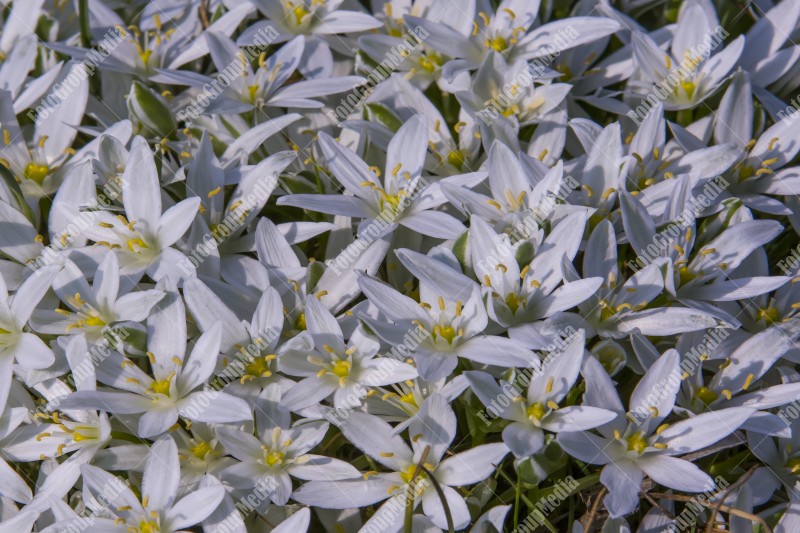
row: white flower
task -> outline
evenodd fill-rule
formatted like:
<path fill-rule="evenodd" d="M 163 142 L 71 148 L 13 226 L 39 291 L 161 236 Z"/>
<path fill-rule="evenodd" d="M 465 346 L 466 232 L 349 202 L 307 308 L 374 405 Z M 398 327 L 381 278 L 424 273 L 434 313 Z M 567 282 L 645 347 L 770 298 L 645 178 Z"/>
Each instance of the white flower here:
<path fill-rule="evenodd" d="M 323 421 L 300 421 L 290 427 L 286 423 L 286 418 L 275 414 L 269 416 L 270 407 L 265 407 L 260 416 L 258 438 L 251 433 L 223 426 L 217 428 L 217 437 L 225 450 L 239 461 L 220 473 L 221 478 L 236 488 L 248 489 L 258 485 L 266 490 L 270 501 L 277 505 L 285 505 L 292 493 L 292 477 L 305 480 L 317 480 L 346 479 L 360 476 L 358 471 L 351 465 L 338 459 L 308 453 L 320 443 L 328 430 L 329 424 Z M 275 389 L 266 389 L 261 398 L 268 402 Z M 279 393 L 274 399 L 280 399 Z"/>
<path fill-rule="evenodd" d="M 165 337 L 171 335 L 165 331 L 150 346 L 150 357 L 155 368 L 154 377 L 149 376 L 132 362 L 115 352 L 103 361 L 98 369 L 100 381 L 116 390 L 78 391 L 61 401 L 61 406 L 66 409 L 96 409 L 118 414 L 140 414 L 137 433 L 142 437 L 160 436 L 178 421 L 179 416 L 202 422 L 231 422 L 251 419 L 250 407 L 243 400 L 213 389 L 194 391 L 204 384 L 213 371 L 218 356 L 221 336 L 221 326 L 217 325 L 198 339 L 187 360 L 183 360 L 184 353 L 180 345 L 185 347 L 184 334 L 179 337 L 176 348 Z M 156 316 L 157 327 L 169 329 L 175 327 L 168 316 Z"/>
<path fill-rule="evenodd" d="M 581 331 L 562 352 L 550 355 L 541 365 L 535 366 L 529 380 L 526 397 L 521 396 L 519 388 L 515 389 L 513 383 L 497 384 L 491 376 L 482 372 L 470 372 L 466 373 L 472 389 L 488 409 L 503 405 L 504 400 L 512 400 L 497 415 L 513 422 L 503 430 L 503 441 L 517 457 L 524 458 L 540 450 L 544 444 L 544 430 L 555 432 L 581 431 L 600 426 L 614 419 L 617 415 L 612 411 L 590 406 L 570 406 L 562 408 L 558 405 L 571 390 L 578 375 L 583 358 L 585 334 Z M 508 398 L 508 391 L 514 391 L 512 398 Z"/>
<path fill-rule="evenodd" d="M 444 203 L 446 199 L 439 188 L 439 183 L 477 184 L 476 175 L 453 176 L 430 184 L 421 176 L 428 137 L 423 119 L 416 116 L 402 126 L 389 144 L 383 182 L 379 181 L 380 171 L 370 167 L 354 153 L 325 134 L 320 134 L 319 143 L 332 173 L 350 194 L 312 195 L 308 194 L 285 196 L 278 201 L 279 205 L 290 205 L 326 213 L 366 219 L 359 228 L 359 233 L 375 236 L 390 232 L 399 224 L 422 234 L 442 238 L 456 238 L 464 229 L 463 225 L 451 215 L 432 209 Z"/>
<path fill-rule="evenodd" d="M 419 415 L 410 425 L 411 447 L 392 431 L 391 426 L 372 415 L 356 412 L 341 422 L 340 428 L 347 438 L 390 472 L 386 473 L 367 472 L 363 479 L 338 481 L 316 481 L 306 484 L 294 493 L 293 498 L 308 505 L 337 509 L 368 505 L 388 499 L 366 524 L 389 524 L 389 528 L 399 529 L 403 514 L 395 512 L 399 502 L 405 501 L 410 491 L 414 495 L 413 506 L 422 504 L 424 513 L 440 528 L 447 528 L 444 507 L 430 479 L 434 479 L 442 488 L 456 529 L 463 529 L 470 522 L 470 515 L 463 497 L 453 487 L 475 484 L 489 476 L 509 450 L 501 443 L 482 445 L 441 460 L 455 436 L 456 426 L 455 415 L 441 396 L 433 395 L 426 400 Z"/>
<path fill-rule="evenodd" d="M 658 483 L 681 491 L 700 492 L 714 488 L 712 479 L 691 462 L 672 456 L 692 452 L 714 443 L 736 430 L 755 410 L 739 406 L 698 415 L 670 425 L 659 425 L 672 411 L 680 382 L 679 355 L 675 350 L 668 350 L 655 362 L 637 385 L 630 398 L 630 410 L 626 414 L 610 379 L 596 359 L 587 358 L 582 371 L 587 384 L 585 403 L 617 412 L 617 418 L 598 428 L 603 437 L 589 432 L 566 432 L 558 434 L 558 442 L 569 454 L 587 463 L 604 465 L 600 479 L 609 491 L 604 503 L 613 518 L 631 513 L 638 503 L 644 473 Z"/>
<path fill-rule="evenodd" d="M 96 518 L 92 527 L 97 531 L 124 532 L 134 530 L 143 533 L 159 532 L 168 533 L 181 531 L 190 526 L 200 523 L 218 506 L 225 493 L 223 485 L 210 486 L 197 489 L 179 499 L 176 497 L 180 487 L 180 469 L 177 448 L 173 439 L 165 435 L 153 445 L 148 454 L 141 485 L 141 498 L 119 479 L 99 468 L 89 465 L 82 465 L 81 471 L 84 482 L 84 497 L 90 508 L 102 506 L 117 518 Z"/>
<path fill-rule="evenodd" d="M 358 279 L 362 290 L 372 304 L 386 317 L 386 321 L 378 321 L 365 315 L 360 316 L 378 336 L 391 345 L 400 345 L 411 331 L 418 330 L 423 338 L 412 352 L 420 377 L 429 381 L 436 381 L 452 373 L 458 363 L 459 356 L 480 364 L 507 366 L 527 366 L 533 359 L 533 353 L 509 338 L 482 334 L 489 320 L 478 286 L 475 282 L 440 261 L 409 250 L 400 250 L 397 254 L 401 262 L 420 281 L 420 303 L 374 279 L 364 276 Z"/>
<path fill-rule="evenodd" d="M 146 273 L 157 280 L 170 275 L 177 279 L 184 275 L 177 265 L 185 256 L 171 247 L 181 238 L 191 225 L 200 205 L 200 198 L 187 198 L 162 212 L 162 196 L 153 154 L 145 140 L 137 136 L 121 179 L 125 186 L 122 193 L 125 215 L 114 216 L 111 212 L 99 212 L 95 224 L 85 229 L 84 234 L 92 240 L 111 249 L 118 256 L 121 274 L 136 280 Z"/>
<path fill-rule="evenodd" d="M 306 299 L 305 315 L 309 345 L 306 349 L 290 348 L 278 360 L 279 369 L 288 374 L 303 377 L 283 398 L 282 407 L 291 410 L 298 410 L 318 403 L 333 394 L 333 404 L 335 408 L 353 408 L 361 404 L 368 387 L 383 386 L 415 378 L 418 374 L 411 365 L 390 357 L 375 357 L 381 345 L 357 328 L 346 344 L 341 328 L 335 318 L 313 295 Z"/>

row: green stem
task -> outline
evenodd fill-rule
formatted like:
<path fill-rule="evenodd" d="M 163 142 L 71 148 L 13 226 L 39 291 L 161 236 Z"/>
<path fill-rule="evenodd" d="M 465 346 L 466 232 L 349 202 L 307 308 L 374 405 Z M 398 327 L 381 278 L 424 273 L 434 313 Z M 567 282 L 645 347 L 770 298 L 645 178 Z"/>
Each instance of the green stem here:
<path fill-rule="evenodd" d="M 586 490 L 595 486 L 599 483 L 600 477 L 600 472 L 576 480 L 579 485 L 572 491 L 574 493 Z M 541 490 L 540 497 L 546 497 L 555 492 L 557 486 L 551 486 Z"/>
<path fill-rule="evenodd" d="M 515 500 L 514 517 L 513 521 L 514 525 L 514 530 L 517 530 L 519 521 L 520 495 L 521 497 L 521 478 L 518 473 L 517 476 L 516 491 Z"/>
<path fill-rule="evenodd" d="M 442 503 L 448 527 L 448 533 L 454 533 L 454 525 L 450 509 L 443 491 L 439 483 L 427 469 L 422 465 L 422 469 L 427 475 L 429 480 L 434 487 Z"/>
<path fill-rule="evenodd" d="M 678 124 L 685 127 L 691 124 L 693 119 L 693 114 L 691 109 L 684 109 L 678 111 L 677 116 L 677 120 Z"/>
<path fill-rule="evenodd" d="M 424 450 L 418 462 L 410 480 L 407 482 L 407 495 L 404 522 L 404 533 L 413 533 L 413 520 L 415 480 L 421 471 L 426 471 L 423 465 L 430 451 L 431 446 L 427 446 Z M 445 502 L 443 502 L 446 512 L 449 512 Z"/>
<path fill-rule="evenodd" d="M 79 18 L 81 46 L 88 49 L 91 45 L 90 20 L 89 16 L 88 0 L 79 0 L 78 9 L 79 7 Z"/>
<path fill-rule="evenodd" d="M 114 439 L 123 440 L 137 444 L 145 443 L 145 441 L 133 435 L 124 432 L 118 431 L 111 431 L 111 438 Z"/>

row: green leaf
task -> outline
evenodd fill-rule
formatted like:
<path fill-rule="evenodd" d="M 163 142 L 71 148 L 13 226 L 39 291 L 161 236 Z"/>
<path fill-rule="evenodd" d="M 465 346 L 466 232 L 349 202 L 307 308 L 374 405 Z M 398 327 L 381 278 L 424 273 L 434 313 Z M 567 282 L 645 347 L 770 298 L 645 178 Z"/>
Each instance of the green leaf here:
<path fill-rule="evenodd" d="M 464 231 L 455 241 L 453 245 L 453 252 L 455 256 L 462 268 L 462 271 L 470 273 L 471 269 L 467 264 L 468 231 Z"/>
<path fill-rule="evenodd" d="M 308 264 L 308 279 L 307 284 L 309 293 L 313 293 L 317 284 L 319 280 L 325 272 L 325 266 L 322 262 L 318 261 L 314 261 Z"/>
<path fill-rule="evenodd" d="M 378 104 L 371 103 L 366 105 L 367 119 L 382 124 L 394 132 L 397 132 L 402 125 L 402 121 L 391 111 L 385 106 Z"/>
<path fill-rule="evenodd" d="M 161 139 L 173 136 L 177 126 L 175 119 L 165 99 L 154 91 L 138 81 L 134 81 L 132 85 L 128 100 L 128 107 L 130 115 L 137 129 L 143 132 Z"/>
<path fill-rule="evenodd" d="M 518 264 L 522 267 L 526 265 L 530 264 L 534 257 L 535 253 L 533 244 L 529 241 L 524 241 L 518 248 L 516 254 L 516 259 Z"/>
<path fill-rule="evenodd" d="M 30 221 L 32 225 L 36 226 L 35 218 L 26 201 L 25 200 L 24 195 L 19 185 L 12 172 L 6 167 L 4 165 L 0 165 L 0 176 L 5 183 L 14 200 L 17 205 L 13 206 L 18 210 Z"/>

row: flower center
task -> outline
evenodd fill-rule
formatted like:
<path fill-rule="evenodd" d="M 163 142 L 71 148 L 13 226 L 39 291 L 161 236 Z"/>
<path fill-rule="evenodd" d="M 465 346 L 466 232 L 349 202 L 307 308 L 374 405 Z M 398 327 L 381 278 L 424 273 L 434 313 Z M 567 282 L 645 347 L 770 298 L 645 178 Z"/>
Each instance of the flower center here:
<path fill-rule="evenodd" d="M 497 52 L 501 53 L 508 48 L 508 41 L 504 37 L 500 36 L 495 37 L 486 39 L 484 44 L 489 48 L 493 49 Z"/>
<path fill-rule="evenodd" d="M 337 377 L 344 378 L 349 376 L 350 371 L 352 364 L 348 361 L 344 360 L 335 361 L 332 365 L 331 373 L 337 376 Z"/>
<path fill-rule="evenodd" d="M 143 521 L 139 523 L 137 531 L 139 533 L 155 533 L 160 531 L 160 527 L 156 521 Z"/>
<path fill-rule="evenodd" d="M 286 455 L 279 451 L 265 451 L 265 463 L 269 466 L 282 465 Z"/>
<path fill-rule="evenodd" d="M 791 457 L 787 462 L 785 466 L 793 473 L 791 474 L 797 474 L 800 470 L 800 457 Z"/>
<path fill-rule="evenodd" d="M 695 274 L 687 267 L 679 267 L 679 277 L 681 285 L 683 285 L 691 281 L 696 278 L 696 274 Z"/>
<path fill-rule="evenodd" d="M 442 338 L 446 340 L 448 344 L 452 344 L 454 340 L 458 334 L 457 330 L 451 325 L 441 326 L 443 325 L 438 325 L 434 327 L 434 335 Z"/>
<path fill-rule="evenodd" d="M 747 179 L 755 175 L 755 170 L 753 166 L 747 165 L 741 165 L 738 172 L 740 181 Z"/>
<path fill-rule="evenodd" d="M 153 382 L 150 388 L 154 393 L 169 396 L 171 381 L 171 377 L 166 379 L 153 381 Z"/>
<path fill-rule="evenodd" d="M 274 354 L 269 354 L 264 356 L 254 358 L 251 362 L 246 365 L 245 369 L 246 375 L 255 378 L 263 377 L 267 378 L 272 376 L 272 372 L 270 369 L 270 362 L 278 357 Z"/>
<path fill-rule="evenodd" d="M 248 92 L 250 100 L 251 103 L 255 103 L 257 95 L 257 93 L 259 89 L 259 85 L 255 84 L 257 85 L 252 85 L 248 86 Z"/>
<path fill-rule="evenodd" d="M 692 81 L 684 81 L 686 80 L 680 82 L 680 87 L 689 99 L 692 98 L 696 88 L 696 84 Z"/>
<path fill-rule="evenodd" d="M 704 386 L 698 388 L 695 394 L 696 398 L 703 402 L 707 406 L 714 402 L 718 398 L 718 394 L 712 390 Z"/>
<path fill-rule="evenodd" d="M 417 469 L 417 465 L 413 464 L 407 467 L 404 471 L 400 473 L 401 479 L 406 483 L 410 483 L 413 479 L 418 480 L 424 477 L 427 477 L 423 470 L 420 468 L 419 472 L 414 479 L 414 474 Z"/>
<path fill-rule="evenodd" d="M 130 252 L 140 254 L 144 249 L 148 249 L 149 247 L 141 237 L 135 237 L 137 238 L 127 239 L 127 246 Z"/>
<path fill-rule="evenodd" d="M 627 451 L 634 451 L 640 454 L 644 452 L 648 445 L 643 433 L 644 432 L 637 432 L 626 439 L 627 443 Z"/>
<path fill-rule="evenodd" d="M 448 154 L 447 159 L 449 164 L 455 167 L 460 170 L 461 170 L 465 162 L 465 156 L 462 151 L 455 150 L 451 150 Z"/>
<path fill-rule="evenodd" d="M 763 319 L 769 323 L 779 322 L 779 311 L 774 307 L 770 306 L 770 307 L 759 309 L 758 314 L 759 319 Z"/>
<path fill-rule="evenodd" d="M 414 394 L 413 392 L 408 392 L 408 393 L 400 397 L 400 401 L 409 405 L 411 405 L 415 407 L 419 407 L 415 399 Z"/>
<path fill-rule="evenodd" d="M 516 313 L 521 303 L 522 303 L 519 298 L 517 292 L 511 292 L 506 296 L 505 302 L 513 313 Z"/>
<path fill-rule="evenodd" d="M 302 331 L 307 329 L 307 327 L 305 313 L 300 313 L 295 321 L 294 328 Z"/>
<path fill-rule="evenodd" d="M 24 176 L 40 185 L 42 184 L 45 178 L 48 174 L 50 170 L 47 165 L 42 165 L 32 162 L 25 167 L 24 172 Z"/>
<path fill-rule="evenodd" d="M 527 407 L 526 412 L 527 417 L 533 421 L 537 421 L 542 419 L 546 412 L 546 409 L 544 405 L 540 403 L 535 403 Z"/>
<path fill-rule="evenodd" d="M 204 460 L 206 456 L 211 450 L 211 446 L 206 441 L 202 441 L 190 449 L 190 450 L 195 457 L 200 460 Z"/>
<path fill-rule="evenodd" d="M 99 438 L 100 434 L 99 429 L 95 427 L 89 426 L 75 426 L 72 430 L 73 438 L 75 442 L 79 442 L 89 440 L 95 440 Z"/>

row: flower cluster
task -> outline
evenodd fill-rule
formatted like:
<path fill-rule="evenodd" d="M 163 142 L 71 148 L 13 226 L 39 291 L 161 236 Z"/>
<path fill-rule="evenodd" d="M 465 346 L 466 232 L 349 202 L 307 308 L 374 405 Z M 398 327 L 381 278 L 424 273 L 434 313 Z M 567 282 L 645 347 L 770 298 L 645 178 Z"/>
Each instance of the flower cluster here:
<path fill-rule="evenodd" d="M 451 532 L 800 531 L 800 226 L 800 2 L 696 0 L 134 0 L 8 0 L 0 19 L 0 533 L 158 533 Z"/>

